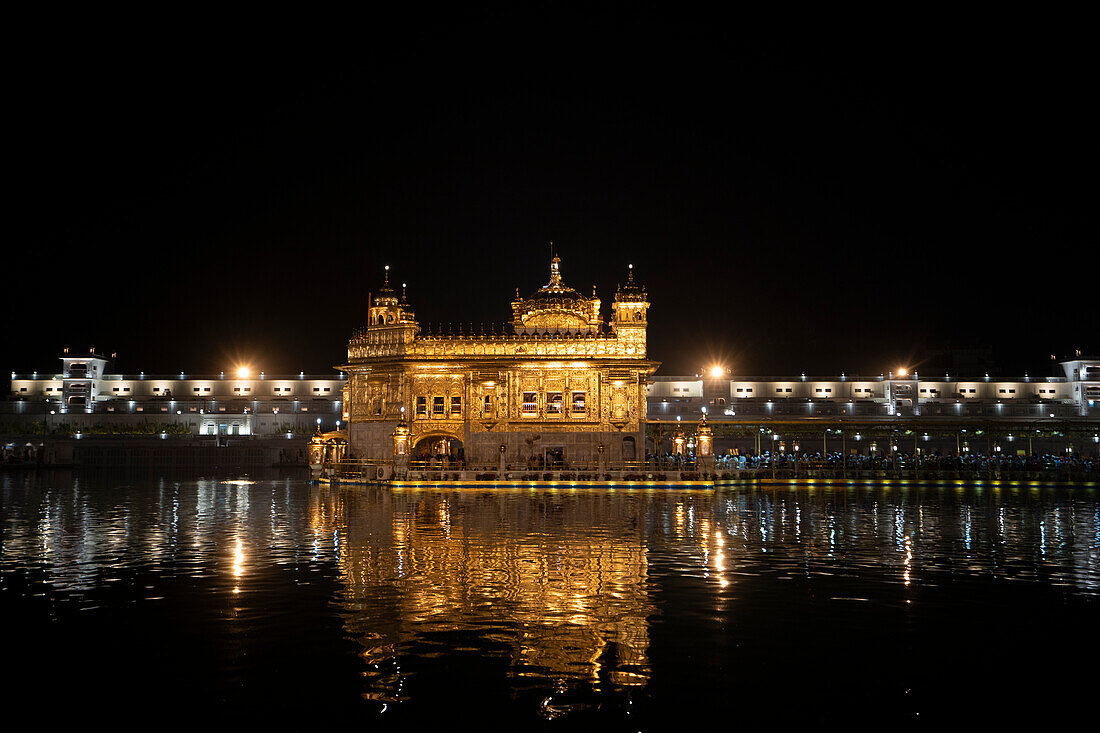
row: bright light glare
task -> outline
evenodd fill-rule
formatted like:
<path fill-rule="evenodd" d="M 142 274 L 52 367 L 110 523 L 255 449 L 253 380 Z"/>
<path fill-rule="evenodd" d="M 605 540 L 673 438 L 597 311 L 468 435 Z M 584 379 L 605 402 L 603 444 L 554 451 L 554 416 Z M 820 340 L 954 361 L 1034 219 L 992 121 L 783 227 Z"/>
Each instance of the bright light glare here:
<path fill-rule="evenodd" d="M 899 368 L 898 371 L 899 376 L 904 377 L 907 375 L 907 369 L 905 368 Z"/>
<path fill-rule="evenodd" d="M 721 377 L 724 373 L 724 369 L 721 365 L 716 365 L 711 367 L 710 373 L 713 378 L 717 378 Z"/>
<path fill-rule="evenodd" d="M 250 374 L 250 369 L 246 366 L 240 366 L 237 370 L 237 376 L 240 378 L 248 378 Z"/>

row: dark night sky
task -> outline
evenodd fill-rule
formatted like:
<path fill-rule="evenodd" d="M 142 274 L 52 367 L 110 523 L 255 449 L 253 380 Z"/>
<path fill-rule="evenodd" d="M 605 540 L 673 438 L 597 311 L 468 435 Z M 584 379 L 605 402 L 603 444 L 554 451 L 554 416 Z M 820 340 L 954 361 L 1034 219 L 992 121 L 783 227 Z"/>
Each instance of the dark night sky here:
<path fill-rule="evenodd" d="M 504 321 L 516 286 L 526 295 L 547 281 L 549 239 L 561 254 L 565 281 L 587 295 L 596 284 L 606 312 L 630 261 L 651 295 L 650 355 L 665 364 L 658 374 L 689 373 L 719 357 L 741 374 L 876 373 L 903 363 L 936 366 L 935 349 L 987 349 L 1002 373 L 1046 373 L 1049 353 L 1097 352 L 1095 50 L 1083 29 L 917 29 L 898 35 L 738 35 L 715 23 L 703 30 L 576 28 L 551 40 L 515 30 L 482 34 L 478 16 L 417 30 L 376 28 L 341 54 L 304 47 L 285 35 L 261 45 L 228 38 L 86 41 L 54 35 L 11 76 L 7 97 L 8 234 L 4 260 L 5 369 L 53 371 L 62 345 L 119 352 L 118 370 L 217 372 L 244 358 L 268 372 L 330 372 L 388 262 L 423 321 Z"/>

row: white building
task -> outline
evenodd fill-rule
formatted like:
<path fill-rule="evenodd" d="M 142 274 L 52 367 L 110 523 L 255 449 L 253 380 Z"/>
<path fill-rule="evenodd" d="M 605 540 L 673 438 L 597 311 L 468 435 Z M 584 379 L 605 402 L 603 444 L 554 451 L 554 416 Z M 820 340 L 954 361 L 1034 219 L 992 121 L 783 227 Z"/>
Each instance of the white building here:
<path fill-rule="evenodd" d="M 45 420 L 49 424 L 65 424 L 76 427 L 93 424 L 150 422 L 187 427 L 189 432 L 205 435 L 269 435 L 311 432 L 319 425 L 325 430 L 334 429 L 343 418 L 343 375 L 267 375 L 263 373 L 220 373 L 216 375 L 167 375 L 110 373 L 108 358 L 92 353 L 82 356 L 62 355 L 60 373 L 11 374 L 10 398 L 2 411 L 19 419 Z"/>

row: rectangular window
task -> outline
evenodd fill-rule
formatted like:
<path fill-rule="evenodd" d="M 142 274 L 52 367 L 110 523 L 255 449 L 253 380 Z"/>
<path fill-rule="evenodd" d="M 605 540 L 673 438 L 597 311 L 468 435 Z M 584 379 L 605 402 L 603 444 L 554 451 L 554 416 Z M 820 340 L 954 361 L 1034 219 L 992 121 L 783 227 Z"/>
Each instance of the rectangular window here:
<path fill-rule="evenodd" d="M 331 391 L 329 387 L 326 387 L 322 390 L 325 392 L 329 392 Z"/>
<path fill-rule="evenodd" d="M 443 417 L 445 409 L 445 401 L 443 396 L 433 396 L 433 402 L 432 411 L 433 417 Z"/>
<path fill-rule="evenodd" d="M 547 413 L 550 415 L 561 415 L 563 410 L 563 393 L 559 392 L 549 392 L 547 398 Z"/>
<path fill-rule="evenodd" d="M 115 392 L 119 392 L 120 390 L 120 388 L 116 387 L 112 389 Z"/>
<path fill-rule="evenodd" d="M 453 416 L 462 415 L 462 398 L 459 396 L 451 396 L 450 413 Z"/>
<path fill-rule="evenodd" d="M 202 389 L 204 390 L 202 391 L 206 392 L 210 392 L 212 390 L 208 387 L 206 387 Z"/>
<path fill-rule="evenodd" d="M 821 393 L 823 390 L 820 388 L 816 388 L 815 391 L 817 393 Z"/>
<path fill-rule="evenodd" d="M 753 392 L 753 388 L 746 388 L 745 391 L 747 393 L 751 393 Z"/>
<path fill-rule="evenodd" d="M 586 393 L 582 391 L 574 391 L 572 394 L 572 412 L 575 414 L 586 414 Z"/>
<path fill-rule="evenodd" d="M 827 393 L 831 393 L 831 388 L 825 388 L 824 392 L 825 391 Z"/>
<path fill-rule="evenodd" d="M 416 399 L 416 416 L 422 418 L 427 416 L 427 400 L 426 396 L 418 396 Z"/>
<path fill-rule="evenodd" d="M 162 388 L 158 387 L 154 387 L 153 390 L 153 392 L 160 392 Z"/>
<path fill-rule="evenodd" d="M 314 387 L 313 390 L 313 392 L 320 392 L 320 388 L 318 387 Z"/>
<path fill-rule="evenodd" d="M 240 392 L 241 390 L 241 388 L 239 387 L 235 387 L 234 390 L 234 392 Z"/>
<path fill-rule="evenodd" d="M 536 392 L 523 392 L 522 411 L 522 415 L 528 417 L 537 416 L 538 409 Z"/>
<path fill-rule="evenodd" d="M 200 392 L 200 388 L 198 387 L 194 387 L 193 390 L 195 393 Z"/>
<path fill-rule="evenodd" d="M 1009 389 L 1009 393 L 1011 394 L 1015 394 L 1016 390 L 1014 389 Z"/>
<path fill-rule="evenodd" d="M 490 416 L 493 414 L 492 395 L 485 395 L 483 398 L 483 414 L 486 416 Z"/>

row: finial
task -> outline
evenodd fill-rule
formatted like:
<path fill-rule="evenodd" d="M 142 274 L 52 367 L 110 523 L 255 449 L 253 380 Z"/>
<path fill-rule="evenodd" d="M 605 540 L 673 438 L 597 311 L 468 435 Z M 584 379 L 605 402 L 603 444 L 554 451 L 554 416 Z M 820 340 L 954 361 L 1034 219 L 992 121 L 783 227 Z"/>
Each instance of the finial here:
<path fill-rule="evenodd" d="M 388 286 L 388 275 L 390 267 L 389 265 L 385 265 L 384 268 L 385 273 L 384 278 L 384 284 Z"/>
<path fill-rule="evenodd" d="M 519 289 L 520 288 L 516 287 L 515 292 L 515 296 L 517 300 L 520 299 L 520 294 Z"/>
<path fill-rule="evenodd" d="M 560 271 L 560 258 L 556 255 L 552 258 L 550 267 L 551 277 L 551 285 L 555 286 L 560 285 L 561 280 Z"/>
<path fill-rule="evenodd" d="M 633 284 L 633 266 L 631 262 L 628 266 L 628 284 Z"/>
<path fill-rule="evenodd" d="M 401 286 L 402 288 L 402 302 L 404 303 L 406 300 L 406 290 L 407 284 L 403 282 Z"/>

